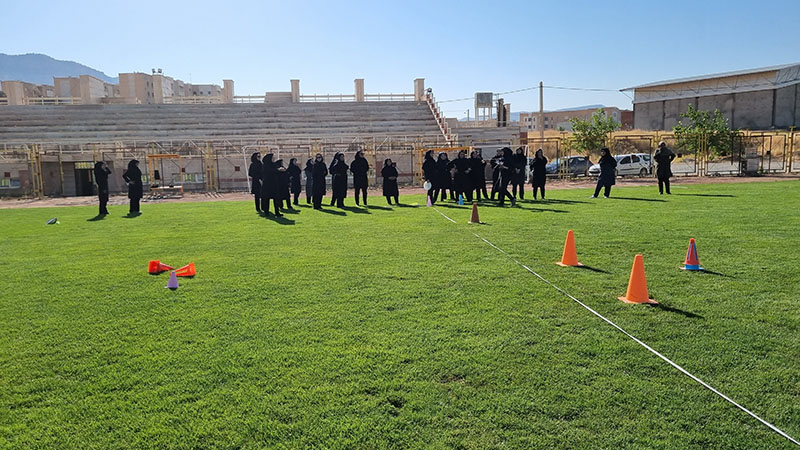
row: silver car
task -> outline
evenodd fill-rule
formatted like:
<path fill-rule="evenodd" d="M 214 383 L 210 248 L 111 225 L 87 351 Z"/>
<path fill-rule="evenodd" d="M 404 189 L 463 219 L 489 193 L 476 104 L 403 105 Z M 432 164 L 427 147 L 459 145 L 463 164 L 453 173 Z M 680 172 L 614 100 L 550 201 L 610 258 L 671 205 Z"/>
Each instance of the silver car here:
<path fill-rule="evenodd" d="M 646 153 L 637 153 L 633 154 L 625 154 L 613 156 L 617 162 L 616 173 L 617 176 L 632 175 L 637 175 L 643 177 L 647 176 L 652 173 L 653 165 L 651 155 Z M 599 176 L 600 172 L 600 168 L 599 164 L 594 164 L 589 169 L 589 175 L 594 176 Z"/>

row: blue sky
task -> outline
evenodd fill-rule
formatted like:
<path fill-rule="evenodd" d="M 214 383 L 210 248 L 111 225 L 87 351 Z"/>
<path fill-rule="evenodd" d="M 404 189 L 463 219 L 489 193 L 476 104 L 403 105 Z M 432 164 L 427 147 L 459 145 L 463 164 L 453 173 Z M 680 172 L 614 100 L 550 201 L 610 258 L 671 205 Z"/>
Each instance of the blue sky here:
<path fill-rule="evenodd" d="M 235 79 L 237 95 L 289 90 L 289 78 L 300 78 L 302 93 L 352 93 L 354 78 L 364 78 L 367 93 L 413 92 L 413 78 L 424 77 L 439 100 L 471 97 L 475 91 L 503 92 L 537 85 L 540 80 L 550 86 L 616 89 L 665 79 L 796 62 L 800 62 L 797 0 L 761 2 L 729 1 L 618 1 L 476 2 L 286 1 L 146 1 L 132 2 L 85 1 L 57 2 L 6 0 L 3 9 L 4 22 L 0 30 L 0 52 L 14 54 L 34 52 L 83 63 L 109 74 L 162 68 L 167 75 L 198 83 L 220 83 L 223 78 Z M 598 103 L 630 108 L 630 101 L 623 93 L 548 90 L 544 91 L 546 110 Z M 538 109 L 537 90 L 503 96 L 513 111 Z M 472 101 L 443 103 L 447 116 L 464 116 Z"/>

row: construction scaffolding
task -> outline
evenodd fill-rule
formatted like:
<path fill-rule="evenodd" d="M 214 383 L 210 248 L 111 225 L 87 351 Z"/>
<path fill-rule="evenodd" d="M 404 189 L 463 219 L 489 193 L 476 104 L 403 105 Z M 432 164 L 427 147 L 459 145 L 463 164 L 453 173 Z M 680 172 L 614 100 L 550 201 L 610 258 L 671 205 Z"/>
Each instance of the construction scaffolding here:
<path fill-rule="evenodd" d="M 359 137 L 351 140 L 340 138 L 307 138 L 292 140 L 258 139 L 247 140 L 119 141 L 112 142 L 9 144 L 0 147 L 0 197 L 84 196 L 96 194 L 92 168 L 95 161 L 105 161 L 112 171 L 108 186 L 112 194 L 123 194 L 127 188 L 121 176 L 131 158 L 141 161 L 145 187 L 179 185 L 182 192 L 249 191 L 248 167 L 251 153 L 274 154 L 274 160 L 282 159 L 287 167 L 291 158 L 296 158 L 302 169 L 308 159 L 319 153 L 329 162 L 336 152 L 346 153 L 348 162 L 357 150 L 362 150 L 370 165 L 369 181 L 372 186 L 380 186 L 380 172 L 385 159 L 392 159 L 397 165 L 400 184 L 421 185 L 423 152 L 432 149 L 447 152 L 452 159 L 459 150 L 481 150 L 484 159 L 491 159 L 496 148 L 507 146 L 512 148 L 523 147 L 529 157 L 540 147 L 549 160 L 574 155 L 572 136 L 567 132 L 543 138 L 533 137 L 506 142 L 471 142 L 467 145 L 447 144 L 441 139 L 428 136 L 397 136 Z M 671 168 L 676 176 L 702 176 L 760 174 L 800 173 L 800 137 L 795 130 L 787 131 L 746 131 L 733 134 L 730 153 L 722 157 L 711 155 L 703 138 L 679 145 L 673 132 L 615 132 L 608 135 L 607 144 L 613 154 L 634 153 L 653 154 L 659 141 L 664 140 L 678 155 Z M 177 160 L 177 164 L 160 165 L 169 159 Z M 566 172 L 557 175 L 563 177 L 571 176 Z M 154 180 L 157 168 L 160 180 Z"/>

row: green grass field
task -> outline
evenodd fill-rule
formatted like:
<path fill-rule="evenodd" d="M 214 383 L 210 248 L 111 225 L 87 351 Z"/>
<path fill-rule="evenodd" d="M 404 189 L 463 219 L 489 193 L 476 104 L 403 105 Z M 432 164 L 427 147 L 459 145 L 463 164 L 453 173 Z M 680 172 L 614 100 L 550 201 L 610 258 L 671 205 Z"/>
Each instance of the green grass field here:
<path fill-rule="evenodd" d="M 257 216 L 251 202 L 143 204 L 143 216 L 126 219 L 127 206 L 111 207 L 111 217 L 92 222 L 97 207 L 1 210 L 0 219 L 0 446 L 8 448 L 559 448 L 795 448 L 790 442 L 677 371 L 471 234 L 473 230 L 691 372 L 795 438 L 800 437 L 800 182 L 787 182 L 677 186 L 670 197 L 657 195 L 656 187 L 616 188 L 611 199 L 589 199 L 589 189 L 552 191 L 548 202 L 526 202 L 515 208 L 481 207 L 482 225 L 468 225 L 470 206 L 443 205 L 437 209 L 459 222 L 454 225 L 426 206 L 386 208 L 383 198 L 372 198 L 372 208 L 319 212 L 304 207 L 280 223 Z M 635 253 L 643 253 L 651 294 L 663 307 L 621 304 Z M 178 266 L 194 261 L 199 275 L 182 281 L 178 291 L 165 290 L 168 276 L 145 273 L 150 258 Z M 567 229 L 574 229 L 580 261 L 596 270 L 557 267 Z M 689 273 L 679 270 L 690 237 L 696 237 L 701 264 L 715 273 Z M 425 204 L 422 196 L 400 200 Z M 44 225 L 57 215 L 60 225 Z"/>

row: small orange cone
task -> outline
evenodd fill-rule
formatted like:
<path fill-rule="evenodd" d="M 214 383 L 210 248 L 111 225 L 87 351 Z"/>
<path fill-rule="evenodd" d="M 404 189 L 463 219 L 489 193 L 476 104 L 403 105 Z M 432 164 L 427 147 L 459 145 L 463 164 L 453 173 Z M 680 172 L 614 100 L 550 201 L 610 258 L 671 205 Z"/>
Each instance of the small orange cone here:
<path fill-rule="evenodd" d="M 469 222 L 469 223 L 474 224 L 479 224 L 481 223 L 479 219 L 478 209 L 477 202 L 473 200 L 473 205 L 471 218 Z"/>
<path fill-rule="evenodd" d="M 189 264 L 180 268 L 175 271 L 177 276 L 180 277 L 194 277 L 196 274 L 195 266 L 194 263 L 189 263 Z"/>
<path fill-rule="evenodd" d="M 173 269 L 173 267 L 161 263 L 160 260 L 150 260 L 148 267 L 148 272 L 154 275 L 159 274 L 163 272 L 168 271 Z"/>
<path fill-rule="evenodd" d="M 626 295 L 623 297 L 618 297 L 618 299 L 626 303 L 641 304 L 641 303 L 654 304 L 659 304 L 649 297 L 645 273 L 643 258 L 642 254 L 636 254 L 634 260 L 628 286 Z"/>
<path fill-rule="evenodd" d="M 584 266 L 578 261 L 573 230 L 568 230 L 561 261 L 556 264 L 565 267 L 578 266 Z"/>

